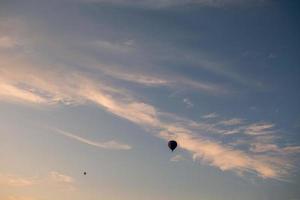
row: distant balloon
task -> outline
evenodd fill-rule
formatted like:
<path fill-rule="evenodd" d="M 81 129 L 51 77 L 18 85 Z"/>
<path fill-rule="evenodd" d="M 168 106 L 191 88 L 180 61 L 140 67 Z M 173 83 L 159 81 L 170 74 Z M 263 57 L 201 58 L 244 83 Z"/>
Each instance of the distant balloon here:
<path fill-rule="evenodd" d="M 168 146 L 173 152 L 175 150 L 177 146 L 177 142 L 173 140 L 172 140 L 168 142 Z"/>
<path fill-rule="evenodd" d="M 86 175 L 88 173 L 85 172 L 82 174 Z"/>

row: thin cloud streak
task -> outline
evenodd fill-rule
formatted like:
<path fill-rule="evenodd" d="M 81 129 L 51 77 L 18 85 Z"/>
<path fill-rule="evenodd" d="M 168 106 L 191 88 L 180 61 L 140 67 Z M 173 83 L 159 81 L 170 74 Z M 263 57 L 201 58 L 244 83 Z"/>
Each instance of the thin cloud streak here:
<path fill-rule="evenodd" d="M 104 49 L 109 52 L 129 53 L 133 51 L 135 49 L 132 46 L 133 43 L 131 41 L 127 41 L 123 43 L 113 43 L 108 41 L 102 40 L 97 40 L 91 45 L 94 46 L 96 47 L 94 48 Z"/>
<path fill-rule="evenodd" d="M 46 186 L 52 188 L 56 188 L 58 187 L 62 189 L 65 189 L 74 191 L 75 187 L 75 179 L 72 177 L 63 173 L 55 171 L 50 171 L 46 173 L 48 174 L 47 175 L 41 176 L 27 177 L 18 175 L 6 174 L 0 174 L 0 187 L 13 188 L 28 188 L 32 189 L 41 186 Z"/>
<path fill-rule="evenodd" d="M 262 135 L 274 133 L 274 130 L 271 129 L 274 127 L 274 124 L 266 123 L 254 123 L 256 124 L 252 124 L 246 128 L 245 133 L 251 135 Z"/>
<path fill-rule="evenodd" d="M 100 148 L 114 150 L 128 150 L 132 148 L 131 146 L 124 144 L 122 144 L 113 140 L 106 142 L 101 142 L 103 143 L 97 142 L 95 142 L 78 136 L 68 132 L 58 129 L 54 129 L 56 132 L 69 138 L 80 142 L 86 144 Z"/>
<path fill-rule="evenodd" d="M 195 81 L 187 78 L 174 76 L 170 78 L 165 77 L 161 77 L 157 75 L 152 75 L 140 73 L 132 72 L 129 73 L 119 69 L 118 70 L 106 69 L 105 67 L 101 66 L 101 71 L 102 71 L 106 74 L 114 78 L 134 83 L 142 84 L 142 85 L 150 87 L 167 87 L 176 89 L 180 89 L 180 87 L 182 87 L 196 90 L 206 92 L 212 94 L 225 94 L 229 93 L 227 89 L 219 85 L 205 82 Z"/>
<path fill-rule="evenodd" d="M 202 118 L 207 119 L 217 118 L 219 115 L 215 113 L 208 113 L 210 114 L 203 115 Z"/>
<path fill-rule="evenodd" d="M 243 124 L 243 119 L 236 118 L 232 118 L 234 119 L 224 120 L 219 122 L 219 124 L 221 124 L 227 126 L 231 126 Z"/>
<path fill-rule="evenodd" d="M 21 177 L 13 175 L 6 175 L 0 174 L 0 185 L 3 185 L 13 187 L 29 187 L 37 184 L 39 182 L 34 178 L 29 178 Z"/>
<path fill-rule="evenodd" d="M 252 143 L 251 146 L 250 151 L 257 153 L 261 153 L 270 152 L 282 154 L 288 155 L 289 154 L 295 154 L 300 153 L 300 147 L 298 146 L 290 146 L 282 148 L 275 144 L 268 144 L 261 142 L 255 142 L 257 143 Z"/>
<path fill-rule="evenodd" d="M 65 183 L 69 184 L 74 183 L 74 179 L 71 177 L 64 174 L 60 173 L 56 171 L 51 171 L 49 174 L 49 178 L 55 182 L 61 183 Z"/>
<path fill-rule="evenodd" d="M 108 75 L 118 79 L 136 83 L 142 84 L 146 86 L 152 87 L 163 86 L 169 86 L 170 82 L 167 80 L 160 78 L 152 76 L 142 74 L 134 73 L 127 73 L 123 71 L 117 70 L 106 69 L 102 69 L 103 72 Z"/>
<path fill-rule="evenodd" d="M 178 154 L 174 156 L 169 160 L 172 162 L 177 162 L 185 160 L 183 159 L 185 158 L 181 155 Z"/>

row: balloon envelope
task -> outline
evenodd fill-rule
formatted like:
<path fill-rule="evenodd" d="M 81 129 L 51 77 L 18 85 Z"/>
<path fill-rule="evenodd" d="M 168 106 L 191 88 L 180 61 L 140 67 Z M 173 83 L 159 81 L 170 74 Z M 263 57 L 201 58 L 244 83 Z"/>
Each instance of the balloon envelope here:
<path fill-rule="evenodd" d="M 172 140 L 168 142 L 168 146 L 173 152 L 175 150 L 177 146 L 177 142 L 173 140 Z"/>

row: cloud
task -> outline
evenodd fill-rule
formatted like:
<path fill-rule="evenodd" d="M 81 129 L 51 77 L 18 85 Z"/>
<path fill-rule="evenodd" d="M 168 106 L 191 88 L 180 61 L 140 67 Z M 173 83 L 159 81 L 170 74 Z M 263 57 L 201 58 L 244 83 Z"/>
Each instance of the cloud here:
<path fill-rule="evenodd" d="M 47 184 L 49 188 L 50 187 L 57 189 L 70 191 L 74 191 L 76 190 L 75 183 L 75 179 L 72 177 L 68 175 L 64 174 L 60 172 L 54 171 L 50 171 L 48 174 L 48 176 L 46 178 L 43 182 L 43 184 Z"/>
<path fill-rule="evenodd" d="M 64 183 L 69 184 L 74 183 L 74 179 L 71 177 L 64 174 L 60 173 L 56 171 L 51 171 L 49 174 L 50 181 L 51 180 L 55 182 L 62 183 Z"/>
<path fill-rule="evenodd" d="M 251 149 L 249 149 L 253 152 L 259 153 L 268 152 L 275 152 L 279 151 L 279 149 L 277 145 L 273 144 L 258 143 L 254 143 L 252 144 L 251 145 Z"/>
<path fill-rule="evenodd" d="M 228 126 L 238 125 L 243 124 L 243 119 L 236 118 L 232 118 L 234 119 L 224 120 L 219 122 L 219 124 L 225 125 Z"/>
<path fill-rule="evenodd" d="M 274 130 L 271 129 L 274 127 L 274 124 L 266 123 L 255 123 L 250 125 L 245 129 L 245 134 L 254 135 L 262 135 L 274 133 Z"/>
<path fill-rule="evenodd" d="M 142 85 L 150 87 L 165 87 L 177 89 L 186 88 L 200 91 L 212 94 L 227 94 L 228 90 L 225 88 L 219 85 L 211 83 L 205 82 L 195 81 L 184 77 L 176 76 L 163 77 L 162 75 L 155 75 L 153 74 L 151 75 L 143 73 L 131 72 L 127 72 L 123 70 L 119 69 L 109 69 L 106 67 L 101 66 L 101 71 L 110 76 L 114 78 L 134 83 L 142 84 Z"/>
<path fill-rule="evenodd" d="M 17 46 L 18 43 L 17 42 L 15 39 L 9 36 L 1 36 L 0 34 L 0 50 L 1 48 L 8 49 L 13 48 Z"/>
<path fill-rule="evenodd" d="M 240 128 L 236 128 L 229 130 L 227 130 L 223 132 L 224 135 L 228 135 L 237 134 L 241 132 L 242 128 L 238 127 Z"/>
<path fill-rule="evenodd" d="M 31 103 L 44 104 L 48 102 L 47 99 L 42 97 L 37 94 L 36 94 L 31 91 L 26 89 L 22 89 L 19 87 L 12 84 L 2 83 L 0 81 L 0 98 L 1 98 L 5 100 L 12 100 L 22 102 L 27 102 Z"/>
<path fill-rule="evenodd" d="M 264 85 L 259 81 L 252 79 L 250 79 L 235 70 L 227 63 L 217 58 L 212 59 L 208 59 L 207 56 L 205 56 L 201 54 L 186 50 L 180 50 L 182 55 L 183 54 L 188 55 L 183 58 L 183 60 L 188 63 L 191 63 L 196 68 L 200 68 L 207 71 L 219 76 L 221 76 L 231 81 L 239 84 L 245 86 L 258 89 L 262 89 Z M 175 60 L 178 58 L 174 57 L 173 59 Z"/>
<path fill-rule="evenodd" d="M 185 85 L 187 88 L 191 88 L 196 90 L 205 91 L 214 94 L 227 94 L 230 92 L 226 88 L 216 84 L 205 82 L 196 81 L 189 79 L 182 78 L 178 80 L 176 80 L 176 81 L 178 85 L 178 81 L 182 83 L 181 84 Z"/>
<path fill-rule="evenodd" d="M 43 70 L 38 69 L 32 66 L 33 64 L 27 59 L 21 56 L 15 55 L 14 59 L 12 55 L 7 57 L 0 55 L 0 62 L 1 66 L 3 66 L 0 70 L 1 75 L 0 78 L 0 100 L 24 103 L 41 104 L 55 104 L 59 102 L 63 102 L 68 104 L 69 97 L 62 91 L 66 88 L 61 87 L 60 83 L 52 84 L 48 77 L 55 77 L 56 74 L 43 74 Z"/>
<path fill-rule="evenodd" d="M 15 196 L 10 196 L 9 195 L 8 200 L 35 200 L 37 199 L 32 197 L 26 196 L 17 196 L 13 195 Z"/>
<path fill-rule="evenodd" d="M 127 73 L 124 71 L 108 69 L 102 69 L 103 72 L 115 78 L 131 82 L 142 84 L 146 86 L 156 87 L 157 86 L 167 86 L 171 83 L 169 81 L 164 79 L 153 76 L 146 75 L 137 73 Z"/>
<path fill-rule="evenodd" d="M 12 187 L 21 188 L 32 188 L 37 187 L 42 185 L 43 186 L 47 185 L 47 187 L 57 188 L 68 189 L 74 190 L 76 188 L 74 186 L 75 180 L 74 178 L 65 174 L 55 171 L 51 171 L 47 173 L 47 175 L 42 176 L 26 177 L 18 175 L 4 174 L 0 174 L 0 187 L 3 186 L 10 188 Z"/>
<path fill-rule="evenodd" d="M 131 66 L 133 64 L 129 64 L 126 69 L 123 59 L 122 60 L 120 66 L 111 66 L 95 65 L 98 67 L 106 74 L 118 79 L 134 83 L 142 84 L 149 87 L 156 87 L 161 86 L 173 88 L 181 88 L 198 90 L 213 94 L 227 94 L 232 92 L 223 84 L 218 83 L 218 84 L 208 81 L 195 80 L 185 77 L 182 75 L 174 75 L 169 72 L 168 76 L 165 76 L 161 73 L 146 73 L 140 70 L 141 66 L 137 67 Z M 192 52 L 187 49 L 177 49 L 176 47 L 164 46 L 159 46 L 162 44 L 157 44 L 163 53 L 167 52 L 164 59 L 169 63 L 180 62 L 184 62 L 196 68 L 200 68 L 215 75 L 225 77 L 225 78 L 244 86 L 257 88 L 261 89 L 263 85 L 261 82 L 247 78 L 234 70 L 226 63 L 223 61 L 217 59 L 219 58 L 210 59 L 204 54 Z M 162 60 L 161 53 L 153 54 L 152 49 L 145 49 L 143 42 L 137 43 L 134 48 L 123 43 L 114 43 L 106 40 L 102 40 L 99 46 L 102 50 L 110 53 L 114 53 L 118 58 L 120 53 L 127 53 L 127 59 L 139 60 L 149 56 L 152 58 L 146 61 L 149 65 L 144 65 L 145 61 L 142 62 L 143 68 L 151 68 L 155 65 L 157 65 L 157 61 Z M 127 70 L 131 68 L 135 68 L 135 70 Z M 215 57 L 212 54 L 211 57 Z"/>
<path fill-rule="evenodd" d="M 251 143 L 251 146 L 250 151 L 257 153 L 261 153 L 270 152 L 282 154 L 286 155 L 289 154 L 295 154 L 300 153 L 300 146 L 291 146 L 280 148 L 278 145 L 270 143 L 266 143 L 261 141 L 256 141 L 258 142 Z"/>
<path fill-rule="evenodd" d="M 24 45 L 20 50 L 23 56 L 14 54 L 10 55 L 4 55 L 0 56 L 2 66 L 8 66 L 17 65 L 21 62 L 27 62 L 25 56 L 31 56 L 35 54 L 41 54 L 35 48 L 44 50 L 46 47 L 58 57 L 65 55 L 62 59 L 71 60 L 67 61 L 79 66 L 84 64 L 84 68 L 93 69 L 99 69 L 100 73 L 104 73 L 116 79 L 138 84 L 149 87 L 166 87 L 173 90 L 183 89 L 186 90 L 195 90 L 209 94 L 216 95 L 222 95 L 230 93 L 225 86 L 207 81 L 195 80 L 185 77 L 181 75 L 169 74 L 167 76 L 160 73 L 147 73 L 142 70 L 125 70 L 133 67 L 131 62 L 127 63 L 128 60 L 138 60 L 138 63 L 136 69 L 144 68 L 149 66 L 140 66 L 140 61 L 144 63 L 145 55 L 150 54 L 151 56 L 151 50 L 144 49 L 142 44 L 138 45 L 137 41 L 130 39 L 125 39 L 121 41 L 116 41 L 102 37 L 96 39 L 76 38 L 71 40 L 72 44 L 71 45 L 69 40 L 64 40 L 64 46 L 60 41 L 61 38 L 56 38 L 50 37 L 51 33 L 46 33 L 42 30 L 37 30 L 34 32 L 42 32 L 37 37 L 33 36 L 32 33 L 27 30 L 30 24 L 22 21 L 17 23 L 18 28 L 9 34 L 18 33 L 22 33 L 25 37 L 17 39 Z M 59 96 L 55 93 L 50 95 L 57 95 L 47 99 L 42 95 L 34 96 L 41 101 L 51 103 L 54 101 L 66 100 L 67 98 Z M 86 55 L 86 52 L 92 52 L 99 53 L 97 49 L 104 53 L 105 57 Z M 78 47 L 77 51 L 63 48 L 70 45 Z M 157 66 L 156 60 L 158 58 L 154 56 L 151 62 L 146 61 L 149 65 L 153 65 L 153 60 Z M 46 65 L 43 63 L 28 63 L 35 65 Z M 118 64 L 118 57 L 122 57 L 121 64 Z M 26 54 L 26 49 L 30 49 L 30 55 Z M 107 54 L 113 54 L 115 55 L 107 58 Z M 125 55 L 120 56 L 119 53 L 129 53 Z M 51 68 L 56 68 L 60 66 L 51 66 Z M 29 90 L 26 95 L 32 94 Z M 180 54 L 185 54 L 187 53 L 180 52 Z M 26 100 L 32 101 L 32 99 L 28 99 Z"/>
<path fill-rule="evenodd" d="M 288 153 L 283 156 L 279 154 L 269 156 L 268 151 L 274 151 L 275 147 L 272 134 L 274 125 L 266 123 L 259 123 L 241 126 L 236 119 L 223 120 L 222 122 L 207 123 L 206 121 L 219 120 L 217 113 L 211 113 L 203 116 L 204 122 L 197 122 L 179 117 L 175 114 L 165 113 L 147 102 L 144 98 L 139 98 L 112 81 L 106 81 L 103 75 L 99 78 L 101 72 L 88 73 L 86 69 L 82 71 L 76 70 L 74 66 L 60 66 L 58 59 L 47 64 L 46 59 L 36 60 L 22 52 L 22 56 L 16 53 L 0 55 L 0 100 L 11 102 L 25 102 L 44 106 L 65 105 L 92 104 L 116 116 L 130 121 L 144 128 L 155 136 L 168 140 L 172 138 L 177 140 L 180 147 L 190 153 L 196 161 L 212 166 L 224 171 L 231 171 L 241 174 L 251 172 L 263 178 L 281 179 L 287 175 L 293 163 L 288 157 L 289 153 L 296 153 L 300 150 L 298 146 L 291 147 L 287 146 L 282 147 L 281 151 Z M 189 79 L 182 77 L 166 77 L 154 74 L 121 70 L 122 66 L 117 70 L 106 71 L 106 75 L 124 81 L 141 84 L 145 86 L 177 88 L 182 86 L 212 93 L 222 93 L 224 89 L 218 85 Z M 195 63 L 208 70 L 241 82 L 248 82 L 237 73 L 225 70 L 223 66 L 214 62 L 203 61 L 196 60 Z M 131 147 L 114 141 L 101 143 L 92 141 L 64 131 L 59 130 L 62 135 L 82 143 L 102 148 L 127 149 Z M 112 52 L 129 53 L 133 48 L 129 45 L 116 43 L 100 40 L 94 43 L 94 47 Z M 244 133 L 245 139 L 240 138 L 243 143 L 251 146 L 250 150 L 246 148 L 240 148 L 211 133 L 217 133 L 222 136 L 237 133 Z M 177 5 L 188 4 L 192 1 L 178 1 L 164 1 L 165 5 L 159 4 L 160 1 L 140 1 L 140 4 L 159 7 Z M 57 177 L 53 180 L 68 180 L 67 176 L 54 171 L 49 177 Z M 14 40 L 5 38 L 2 42 L 6 47 L 13 47 Z M 39 31 L 33 31 L 39 33 L 40 40 L 50 46 L 53 41 L 42 36 Z M 263 149 L 261 144 L 255 146 L 252 137 L 258 140 L 258 136 L 267 148 Z M 226 1 L 198 1 L 209 6 L 216 2 L 220 5 Z M 73 55 L 73 50 L 71 60 L 78 65 L 77 61 L 78 53 Z M 115 1 L 115 3 L 125 3 L 139 4 L 135 1 Z M 220 124 L 238 127 L 219 127 Z M 65 51 L 58 51 L 60 55 L 66 55 Z M 92 62 L 84 62 L 85 67 Z M 18 181 L 26 185 L 26 181 Z M 251 143 L 244 143 L 249 139 Z M 67 184 L 68 181 L 61 181 Z"/>
<path fill-rule="evenodd" d="M 181 155 L 178 154 L 174 156 L 169 160 L 173 162 L 178 162 L 184 160 L 184 157 Z"/>
<path fill-rule="evenodd" d="M 162 131 L 160 135 L 166 139 L 174 138 L 177 140 L 180 147 L 187 150 L 192 153 L 195 160 L 200 160 L 202 163 L 217 167 L 223 171 L 228 171 L 228 170 L 236 172 L 238 174 L 242 174 L 247 172 L 251 172 L 255 173 L 261 177 L 265 178 L 269 178 L 280 179 L 287 174 L 290 166 L 288 165 L 286 160 L 282 157 L 274 157 L 263 155 L 264 156 L 248 154 L 248 153 L 241 150 L 235 149 L 231 147 L 212 140 L 203 138 L 199 136 L 195 136 L 192 131 L 179 126 L 173 125 L 168 127 L 168 131 Z"/>
<path fill-rule="evenodd" d="M 155 107 L 134 97 L 128 92 L 120 87 L 108 82 L 104 82 L 85 73 L 71 71 L 66 68 L 57 71 L 50 68 L 46 68 L 42 70 L 27 65 L 22 69 L 22 63 L 16 67 L 2 70 L 5 74 L 2 78 L 2 83 L 13 85 L 21 90 L 28 90 L 25 88 L 35 88 L 30 90 L 32 94 L 44 97 L 54 103 L 69 105 L 67 102 L 74 102 L 82 104 L 92 103 L 101 108 L 114 115 L 132 122 L 142 127 L 154 135 L 166 140 L 175 139 L 178 141 L 179 147 L 191 153 L 196 160 L 224 171 L 231 171 L 241 174 L 252 172 L 263 178 L 267 178 L 280 179 L 286 176 L 292 166 L 292 161 L 288 159 L 288 155 L 283 156 L 279 155 L 269 155 L 262 152 L 249 152 L 222 142 L 217 138 L 207 133 L 214 132 L 224 134 L 228 129 L 222 129 L 217 126 L 218 122 L 211 124 L 204 122 L 198 123 L 188 119 L 182 118 L 174 114 L 166 113 L 161 111 Z M 256 123 L 236 128 L 242 128 L 246 134 L 252 137 L 265 136 L 265 133 L 274 133 L 273 124 L 263 123 Z M 130 147 L 116 142 L 98 143 L 58 129 L 60 134 L 83 143 L 102 148 L 114 148 L 129 149 Z M 201 117 L 205 119 L 216 120 L 218 116 L 215 112 Z M 21 99 L 20 95 L 9 95 L 15 99 Z M 22 83 L 26 83 L 26 87 L 21 87 Z M 25 73 L 25 71 L 30 71 L 30 73 Z"/>
<path fill-rule="evenodd" d="M 134 44 L 133 40 L 129 40 L 122 43 L 115 43 L 105 40 L 95 40 L 92 45 L 97 48 L 106 50 L 107 51 L 111 52 L 128 53 L 132 52 L 134 50 L 133 45 Z"/>
<path fill-rule="evenodd" d="M 183 103 L 187 106 L 185 107 L 190 108 L 194 107 L 194 105 L 188 98 L 184 98 L 183 101 Z"/>
<path fill-rule="evenodd" d="M 103 143 L 97 142 L 95 142 L 78 136 L 68 132 L 58 129 L 54 129 L 56 132 L 69 138 L 80 142 L 86 144 L 100 148 L 106 149 L 117 150 L 128 150 L 132 148 L 132 147 L 126 144 L 123 144 L 113 140 L 106 142 L 101 142 Z"/>
<path fill-rule="evenodd" d="M 6 175 L 0 174 L 0 185 L 4 185 L 12 187 L 29 187 L 37 184 L 37 180 L 34 178 L 26 178 L 13 175 Z"/>
<path fill-rule="evenodd" d="M 300 153 L 300 146 L 287 146 L 289 147 L 284 147 L 282 150 L 283 152 L 288 154 L 292 153 L 292 154 L 296 153 Z"/>
<path fill-rule="evenodd" d="M 202 117 L 202 118 L 207 119 L 217 118 L 219 115 L 215 113 L 210 113 L 208 114 L 207 114 L 203 116 Z"/>
<path fill-rule="evenodd" d="M 256 155 L 252 155 L 240 150 L 234 149 L 230 147 L 209 139 L 203 139 L 199 136 L 194 136 L 194 133 L 191 128 L 184 128 L 184 126 L 190 126 L 190 124 L 195 124 L 191 121 L 184 121 L 180 123 L 171 122 L 171 123 L 161 121 L 159 117 L 161 114 L 153 107 L 147 104 L 147 106 L 151 112 L 144 112 L 142 116 L 146 114 L 146 118 L 143 117 L 138 120 L 133 120 L 124 115 L 120 115 L 121 113 L 116 114 L 128 119 L 140 125 L 146 125 L 151 127 L 155 130 L 162 129 L 160 136 L 167 140 L 174 137 L 178 140 L 180 147 L 187 150 L 193 154 L 195 159 L 199 159 L 212 166 L 217 167 L 224 171 L 231 170 L 238 172 L 253 172 L 264 178 L 272 178 L 279 179 L 286 174 L 290 166 L 285 164 L 287 161 L 281 157 L 272 158 L 272 157 Z M 136 114 L 140 114 L 141 110 L 139 109 L 135 109 L 133 110 Z M 115 108 L 113 110 L 115 111 L 120 110 Z M 148 118 L 152 120 L 143 120 Z M 164 134 L 167 130 L 168 134 Z"/>

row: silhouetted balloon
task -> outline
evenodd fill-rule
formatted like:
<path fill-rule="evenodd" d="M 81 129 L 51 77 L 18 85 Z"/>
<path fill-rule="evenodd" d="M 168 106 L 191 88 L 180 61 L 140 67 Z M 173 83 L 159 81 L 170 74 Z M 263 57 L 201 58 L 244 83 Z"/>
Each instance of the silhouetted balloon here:
<path fill-rule="evenodd" d="M 88 173 L 85 172 L 82 174 L 86 175 Z"/>
<path fill-rule="evenodd" d="M 173 152 L 175 150 L 177 146 L 177 142 L 173 140 L 172 140 L 168 142 L 168 146 Z"/>

